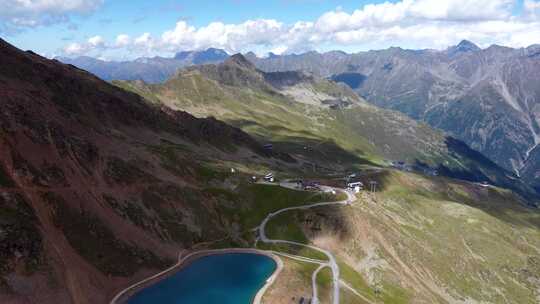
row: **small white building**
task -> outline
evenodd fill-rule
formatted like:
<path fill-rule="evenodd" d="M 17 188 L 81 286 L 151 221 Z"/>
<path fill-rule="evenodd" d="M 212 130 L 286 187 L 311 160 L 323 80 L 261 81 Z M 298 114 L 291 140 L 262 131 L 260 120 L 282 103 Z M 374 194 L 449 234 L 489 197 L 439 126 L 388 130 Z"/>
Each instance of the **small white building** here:
<path fill-rule="evenodd" d="M 363 183 L 358 181 L 359 182 L 351 182 L 347 184 L 347 188 L 354 191 L 355 193 L 359 193 L 363 188 L 364 187 Z"/>
<path fill-rule="evenodd" d="M 269 173 L 264 176 L 264 180 L 268 182 L 274 182 L 274 178 L 273 173 Z"/>

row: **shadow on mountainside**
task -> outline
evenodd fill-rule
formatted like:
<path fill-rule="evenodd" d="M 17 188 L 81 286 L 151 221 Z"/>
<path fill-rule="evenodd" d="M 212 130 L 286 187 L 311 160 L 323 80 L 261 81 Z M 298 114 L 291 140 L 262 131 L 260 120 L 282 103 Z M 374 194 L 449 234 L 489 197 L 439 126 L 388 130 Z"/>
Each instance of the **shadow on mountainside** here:
<path fill-rule="evenodd" d="M 349 167 L 353 168 L 359 165 L 364 165 L 379 166 L 375 162 L 371 161 L 368 156 L 362 151 L 348 151 L 339 146 L 335 141 L 318 138 L 316 134 L 304 131 L 292 131 L 285 127 L 274 125 L 264 126 L 251 120 L 226 120 L 229 124 L 246 131 L 263 143 L 272 144 L 274 153 L 283 153 L 295 156 L 309 162 L 315 162 L 319 166 L 324 167 L 328 167 L 334 164 L 344 167 Z M 280 136 L 276 134 L 295 134 L 295 136 Z M 250 132 L 249 129 L 257 130 L 257 132 Z"/>
<path fill-rule="evenodd" d="M 463 189 L 467 189 L 464 192 L 458 191 L 448 185 L 448 181 L 444 179 L 436 179 L 437 188 L 440 188 L 435 197 L 437 199 L 451 201 L 469 206 L 480 210 L 496 218 L 516 226 L 523 226 L 535 229 L 540 229 L 540 213 L 538 209 L 528 207 L 529 203 L 527 200 L 511 192 L 491 187 L 492 186 L 484 187 L 478 185 L 456 181 L 454 183 L 460 183 Z M 428 198 L 434 196 L 431 194 L 423 194 Z"/>
<path fill-rule="evenodd" d="M 332 80 L 336 82 L 343 83 L 353 89 L 358 89 L 364 82 L 367 78 L 367 76 L 360 73 L 350 72 L 346 72 L 344 73 L 338 74 L 331 77 L 331 81 Z"/>
<path fill-rule="evenodd" d="M 449 152 L 459 158 L 465 158 L 471 160 L 467 164 L 467 170 L 453 169 L 440 164 L 437 169 L 440 174 L 452 178 L 460 179 L 473 182 L 488 182 L 494 185 L 512 190 L 527 199 L 530 206 L 536 206 L 539 199 L 539 193 L 518 178 L 515 174 L 500 167 L 481 153 L 472 149 L 463 142 L 452 137 L 447 137 L 445 143 Z"/>

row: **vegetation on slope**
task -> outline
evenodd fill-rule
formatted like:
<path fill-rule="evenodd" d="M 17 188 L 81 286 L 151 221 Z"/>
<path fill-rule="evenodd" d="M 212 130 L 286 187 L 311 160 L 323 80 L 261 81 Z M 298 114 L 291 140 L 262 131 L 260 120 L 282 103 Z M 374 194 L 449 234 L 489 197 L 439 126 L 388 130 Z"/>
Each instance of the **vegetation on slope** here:
<path fill-rule="evenodd" d="M 392 303 L 405 303 L 423 301 L 438 303 L 461 301 L 499 303 L 536 303 L 539 295 L 537 287 L 540 280 L 540 270 L 538 263 L 540 256 L 540 213 L 533 209 L 529 209 L 520 204 L 519 198 L 507 190 L 490 186 L 486 187 L 474 184 L 443 178 L 429 178 L 415 174 L 391 171 L 369 177 L 379 181 L 379 193 L 361 193 L 358 203 L 350 207 L 322 207 L 314 210 L 300 211 L 283 214 L 269 223 L 268 231 L 297 239 L 307 238 L 309 242 L 332 251 L 338 256 L 342 278 L 366 298 L 375 302 Z M 290 221 L 283 218 L 297 219 Z"/>
<path fill-rule="evenodd" d="M 163 268 L 172 262 L 159 259 L 155 254 L 149 251 L 143 250 L 128 244 L 116 238 L 106 225 L 102 223 L 100 219 L 90 214 L 84 210 L 76 211 L 67 206 L 63 198 L 51 192 L 43 193 L 44 201 L 51 205 L 54 214 L 53 221 L 56 226 L 61 229 L 69 242 L 77 251 L 79 254 L 105 274 L 109 275 L 122 276 L 132 275 L 140 267 L 159 268 Z"/>
<path fill-rule="evenodd" d="M 4 193 L 0 198 L 0 291 L 2 288 L 3 276 L 8 274 L 12 271 L 17 268 L 26 274 L 31 274 L 36 271 L 43 262 L 42 248 L 43 242 L 38 229 L 37 219 L 32 209 L 28 204 L 24 197 L 17 193 Z"/>
<path fill-rule="evenodd" d="M 489 160 L 460 142 L 432 129 L 428 126 L 414 121 L 396 112 L 379 109 L 368 104 L 350 90 L 328 80 L 319 80 L 296 72 L 276 73 L 263 73 L 243 62 L 230 60 L 223 64 L 195 67 L 182 71 L 165 83 L 152 85 L 141 82 L 113 82 L 118 86 L 144 95 L 152 101 L 174 109 L 181 109 L 200 117 L 215 116 L 265 141 L 273 143 L 276 150 L 286 152 L 310 163 L 318 171 L 329 173 L 333 171 L 358 168 L 362 165 L 387 165 L 386 159 L 399 160 L 425 168 L 437 169 L 442 175 L 475 181 L 489 181 L 497 185 L 511 188 L 529 197 L 535 191 Z M 342 106 L 331 107 L 325 104 L 332 99 Z M 235 71 L 233 81 L 225 80 L 231 71 Z M 305 163 L 305 171 L 310 165 Z"/>

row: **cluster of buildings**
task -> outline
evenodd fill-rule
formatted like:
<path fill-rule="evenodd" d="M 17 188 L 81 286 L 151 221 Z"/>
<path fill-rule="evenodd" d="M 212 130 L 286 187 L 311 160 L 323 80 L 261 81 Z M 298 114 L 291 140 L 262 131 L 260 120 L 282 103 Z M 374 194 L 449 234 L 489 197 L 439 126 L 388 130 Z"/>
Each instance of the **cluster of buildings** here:
<path fill-rule="evenodd" d="M 358 179 L 356 174 L 351 174 L 345 177 L 346 183 L 346 189 L 355 193 L 358 193 L 366 188 L 363 182 Z M 323 189 L 319 182 L 313 181 L 297 180 L 291 182 L 296 183 L 296 188 L 307 191 L 322 191 Z M 274 183 L 275 179 L 274 174 L 270 172 L 263 176 L 262 178 L 265 182 Z M 369 181 L 367 186 L 371 192 L 376 192 L 377 183 L 376 181 Z M 251 181 L 255 182 L 259 179 L 255 176 L 253 176 Z"/>
<path fill-rule="evenodd" d="M 346 189 L 355 193 L 359 193 L 361 191 L 366 189 L 372 192 L 374 192 L 377 190 L 378 182 L 373 180 L 369 180 L 365 186 L 364 182 L 366 181 L 363 182 L 358 179 L 357 175 L 353 173 L 349 175 L 345 178 L 346 182 Z"/>

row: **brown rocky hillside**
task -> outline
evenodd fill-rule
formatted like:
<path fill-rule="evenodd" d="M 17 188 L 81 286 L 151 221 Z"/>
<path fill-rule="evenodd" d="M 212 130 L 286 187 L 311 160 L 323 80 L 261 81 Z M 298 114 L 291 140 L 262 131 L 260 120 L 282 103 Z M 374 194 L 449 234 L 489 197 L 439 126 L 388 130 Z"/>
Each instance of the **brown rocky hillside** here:
<path fill-rule="evenodd" d="M 257 158 L 261 164 L 269 160 L 255 140 L 245 133 L 213 118 L 201 119 L 186 113 L 149 105 L 143 98 L 111 85 L 80 69 L 41 57 L 31 52 L 23 52 L 0 39 L 0 303 L 106 303 L 117 290 L 171 264 L 181 248 L 189 248 L 197 242 L 220 239 L 230 234 L 232 224 L 218 212 L 220 205 L 216 196 L 204 190 L 210 180 L 221 173 L 208 165 L 214 159 L 234 161 Z"/>

